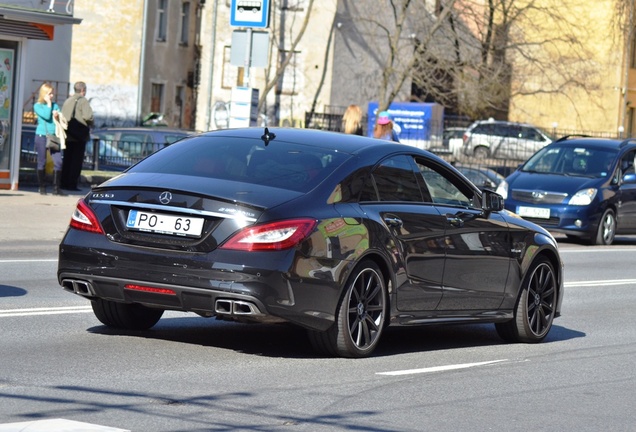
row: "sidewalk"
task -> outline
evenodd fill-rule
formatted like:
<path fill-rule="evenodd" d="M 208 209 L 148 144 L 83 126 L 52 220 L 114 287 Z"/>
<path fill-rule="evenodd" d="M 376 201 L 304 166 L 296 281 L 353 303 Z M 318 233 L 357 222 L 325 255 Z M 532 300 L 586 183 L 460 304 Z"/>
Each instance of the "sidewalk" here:
<path fill-rule="evenodd" d="M 63 191 L 68 195 L 64 196 L 51 195 L 51 187 L 47 187 L 48 195 L 39 195 L 36 186 L 21 186 L 19 191 L 0 190 L 0 242 L 11 241 L 28 241 L 32 240 L 45 241 L 60 241 L 65 233 L 78 200 L 91 190 L 84 185 L 81 192 L 73 192 Z"/>
<path fill-rule="evenodd" d="M 31 170 L 21 170 L 19 181 L 19 190 L 15 191 L 5 190 L 0 190 L 0 242 L 7 241 L 60 241 L 65 233 L 78 200 L 84 196 L 90 191 L 91 185 L 98 184 L 119 173 L 105 173 L 83 172 L 79 186 L 82 191 L 69 191 L 63 190 L 64 196 L 52 195 L 52 184 L 47 184 L 47 195 L 38 194 L 36 174 Z"/>

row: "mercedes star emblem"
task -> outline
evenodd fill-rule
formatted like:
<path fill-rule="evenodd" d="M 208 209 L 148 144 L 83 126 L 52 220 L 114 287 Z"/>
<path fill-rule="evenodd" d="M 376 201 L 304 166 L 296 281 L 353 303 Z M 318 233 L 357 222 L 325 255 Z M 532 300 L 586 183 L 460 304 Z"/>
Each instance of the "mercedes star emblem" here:
<path fill-rule="evenodd" d="M 172 198 L 172 194 L 168 191 L 165 191 L 161 193 L 159 197 L 159 201 L 163 204 L 167 204 L 171 202 Z"/>

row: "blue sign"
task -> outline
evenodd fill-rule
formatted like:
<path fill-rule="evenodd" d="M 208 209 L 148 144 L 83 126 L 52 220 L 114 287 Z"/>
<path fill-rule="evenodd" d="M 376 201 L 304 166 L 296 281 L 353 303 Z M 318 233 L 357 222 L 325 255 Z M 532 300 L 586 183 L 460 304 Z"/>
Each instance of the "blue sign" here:
<path fill-rule="evenodd" d="M 444 111 L 441 105 L 434 103 L 394 102 L 389 106 L 388 111 L 396 129 L 400 130 L 398 136 L 401 142 L 418 146 L 417 143 L 429 141 L 442 136 Z M 369 102 L 368 107 L 368 135 L 372 137 L 377 114 L 378 106 L 378 102 Z"/>
<path fill-rule="evenodd" d="M 268 28 L 269 6 L 269 0 L 232 0 L 231 4 L 230 25 L 236 27 L 261 28 Z"/>

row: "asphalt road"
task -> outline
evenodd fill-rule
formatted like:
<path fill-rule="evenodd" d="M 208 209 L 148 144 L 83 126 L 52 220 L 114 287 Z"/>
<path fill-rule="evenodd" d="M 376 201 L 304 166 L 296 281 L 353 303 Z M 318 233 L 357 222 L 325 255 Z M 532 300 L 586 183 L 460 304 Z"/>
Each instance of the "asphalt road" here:
<path fill-rule="evenodd" d="M 544 343 L 535 345 L 502 343 L 491 325 L 389 329 L 372 359 L 320 358 L 313 353 L 303 331 L 286 325 L 245 325 L 206 319 L 191 314 L 169 313 L 149 332 L 116 332 L 99 325 L 86 300 L 63 291 L 55 281 L 56 249 L 78 196 L 65 197 L 16 196 L 0 192 L 0 420 L 1 424 L 61 419 L 135 431 L 323 431 L 334 430 L 395 431 L 490 431 L 634 430 L 636 388 L 636 268 L 633 264 L 636 241 L 622 238 L 615 247 L 590 247 L 562 242 L 561 249 L 566 265 L 566 290 L 563 312 Z M 28 209 L 48 216 L 34 226 Z M 21 209 L 15 198 L 27 200 Z"/>

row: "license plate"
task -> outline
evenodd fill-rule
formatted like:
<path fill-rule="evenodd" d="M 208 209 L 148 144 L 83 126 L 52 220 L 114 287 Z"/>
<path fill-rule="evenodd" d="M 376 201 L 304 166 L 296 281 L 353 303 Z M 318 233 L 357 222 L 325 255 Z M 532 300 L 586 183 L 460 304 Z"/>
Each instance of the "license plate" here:
<path fill-rule="evenodd" d="M 544 219 L 550 219 L 550 209 L 548 208 L 533 207 L 519 206 L 517 210 L 517 215 L 524 217 L 528 217 Z"/>
<path fill-rule="evenodd" d="M 137 210 L 130 210 L 128 216 L 126 227 L 131 230 L 190 237 L 200 237 L 202 232 L 204 219 L 196 217 L 167 215 L 168 214 L 144 212 Z"/>

